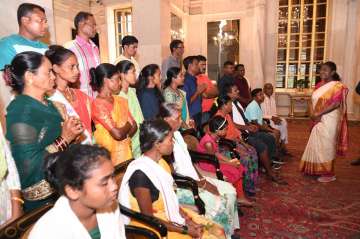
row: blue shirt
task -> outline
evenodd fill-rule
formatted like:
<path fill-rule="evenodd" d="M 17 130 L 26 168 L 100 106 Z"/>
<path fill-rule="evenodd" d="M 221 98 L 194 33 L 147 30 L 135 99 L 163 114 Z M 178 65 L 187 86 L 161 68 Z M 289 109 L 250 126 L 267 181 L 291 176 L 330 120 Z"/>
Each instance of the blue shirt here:
<path fill-rule="evenodd" d="M 258 103 L 254 100 L 246 107 L 245 114 L 246 117 L 250 122 L 256 120 L 258 124 L 262 125 L 263 123 L 263 113 Z"/>
<path fill-rule="evenodd" d="M 161 97 L 162 97 L 160 93 L 157 93 L 157 88 L 146 88 L 142 90 L 137 92 L 137 95 L 142 112 L 145 120 L 148 120 L 156 118 L 159 112 L 160 105 L 162 101 Z"/>
<path fill-rule="evenodd" d="M 191 98 L 195 93 L 197 89 L 197 82 L 196 77 L 188 73 L 186 73 L 185 76 L 185 80 L 184 84 L 183 89 L 186 93 L 186 98 L 189 109 L 190 118 L 191 117 L 192 117 L 198 113 L 199 113 L 202 111 L 201 104 L 201 95 L 200 95 L 191 103 L 190 104 Z"/>
<path fill-rule="evenodd" d="M 3 70 L 6 64 L 10 64 L 12 60 L 16 55 L 17 54 L 26 51 L 33 51 L 38 52 L 42 54 L 44 54 L 48 47 L 47 45 L 39 41 L 33 41 L 23 37 L 18 34 L 14 34 L 0 39 L 0 70 Z"/>

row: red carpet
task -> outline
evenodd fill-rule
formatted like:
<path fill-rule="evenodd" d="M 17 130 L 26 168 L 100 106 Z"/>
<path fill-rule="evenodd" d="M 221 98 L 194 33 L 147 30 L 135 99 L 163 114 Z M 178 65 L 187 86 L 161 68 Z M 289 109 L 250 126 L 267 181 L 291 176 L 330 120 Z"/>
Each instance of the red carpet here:
<path fill-rule="evenodd" d="M 350 166 L 350 160 L 360 157 L 360 124 L 356 123 L 352 123 L 350 127 L 350 149 L 346 157 L 341 158 L 337 158 L 335 165 L 335 172 L 338 179 L 334 182 L 322 184 L 317 182 L 314 178 L 304 176 L 298 172 L 299 161 L 306 145 L 309 134 L 309 121 L 303 120 L 292 120 L 287 123 L 289 123 L 289 150 L 295 157 L 282 167 L 281 174 L 288 182 L 290 186 L 279 186 L 268 181 L 262 175 L 260 179 L 259 190 L 256 196 L 256 208 L 243 208 L 245 215 L 240 218 L 241 224 L 241 234 L 242 238 L 302 239 L 325 238 L 323 239 L 360 238 L 360 166 Z"/>

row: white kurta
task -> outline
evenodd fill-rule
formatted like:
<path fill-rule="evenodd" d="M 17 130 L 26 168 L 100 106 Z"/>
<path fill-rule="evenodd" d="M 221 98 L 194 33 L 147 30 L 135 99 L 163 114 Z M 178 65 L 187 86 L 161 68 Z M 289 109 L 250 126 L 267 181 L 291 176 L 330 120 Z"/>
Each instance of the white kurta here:
<path fill-rule="evenodd" d="M 287 123 L 285 119 L 283 118 L 279 118 L 281 119 L 281 123 L 280 125 L 276 125 L 271 119 L 273 116 L 277 116 L 277 114 L 276 103 L 275 98 L 272 94 L 269 98 L 267 95 L 264 95 L 264 101 L 261 105 L 261 108 L 263 112 L 263 118 L 268 119 L 270 119 L 270 125 L 272 127 L 279 130 L 280 132 L 280 138 L 283 142 L 287 144 L 288 142 L 288 134 Z"/>
<path fill-rule="evenodd" d="M 30 233 L 29 239 L 41 239 L 45 238 L 60 239 L 91 239 L 90 234 L 80 221 L 71 208 L 68 200 L 64 195 L 58 199 L 53 208 L 46 213 L 39 219 Z M 101 238 L 112 239 L 125 239 L 125 230 L 118 207 L 116 210 L 112 210 L 97 212 L 96 215 Z"/>

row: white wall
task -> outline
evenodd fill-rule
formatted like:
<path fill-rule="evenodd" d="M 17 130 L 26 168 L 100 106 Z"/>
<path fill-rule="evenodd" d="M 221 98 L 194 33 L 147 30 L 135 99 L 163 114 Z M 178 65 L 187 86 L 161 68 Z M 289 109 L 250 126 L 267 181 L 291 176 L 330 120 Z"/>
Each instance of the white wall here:
<path fill-rule="evenodd" d="M 89 0 L 78 0 L 74 1 L 70 0 L 54 0 L 54 16 L 56 36 L 56 44 L 62 45 L 68 41 L 72 39 L 71 31 L 74 26 L 74 19 L 77 13 L 81 11 L 90 12 Z"/>

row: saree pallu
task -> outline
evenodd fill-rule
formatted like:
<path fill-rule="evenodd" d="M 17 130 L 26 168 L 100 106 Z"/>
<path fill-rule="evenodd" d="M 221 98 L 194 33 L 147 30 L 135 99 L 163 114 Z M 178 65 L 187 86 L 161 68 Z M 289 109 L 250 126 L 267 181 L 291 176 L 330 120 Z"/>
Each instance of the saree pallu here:
<path fill-rule="evenodd" d="M 316 114 L 324 111 L 335 104 L 340 104 L 340 107 L 328 113 L 322 115 L 320 121 L 314 123 L 309 139 L 300 163 L 300 171 L 309 175 L 334 175 L 334 160 L 337 155 L 343 155 L 347 149 L 348 145 L 348 132 L 347 125 L 346 100 L 348 89 L 340 82 L 336 81 L 332 81 L 318 87 L 314 92 L 312 96 L 312 100 L 313 112 Z"/>
<path fill-rule="evenodd" d="M 186 99 L 186 92 L 182 90 L 178 89 L 179 93 L 178 95 L 174 90 L 173 90 L 169 87 L 168 87 L 164 89 L 163 94 L 163 95 L 165 102 L 170 103 L 174 103 L 178 105 L 178 106 L 181 110 L 181 115 L 182 121 L 186 124 L 190 123 L 189 122 L 189 114 L 188 107 Z"/>
<path fill-rule="evenodd" d="M 123 91 L 122 90 L 119 94 L 120 97 L 124 98 L 127 102 L 129 110 L 130 113 L 136 122 L 138 128 L 136 132 L 131 139 L 132 153 L 134 158 L 140 157 L 141 153 L 139 135 L 140 137 L 140 125 L 144 120 L 144 119 L 138 99 L 137 100 L 136 89 L 129 86 L 127 94 Z"/>
<path fill-rule="evenodd" d="M 93 101 L 92 106 L 92 116 L 95 124 L 96 130 L 94 133 L 94 136 L 96 143 L 104 147 L 110 151 L 113 164 L 116 165 L 127 160 L 132 158 L 131 145 L 131 139 L 128 137 L 123 140 L 119 141 L 112 137 L 109 131 L 115 127 L 120 128 L 124 126 L 129 120 L 133 121 L 129 111 L 127 101 L 119 96 L 113 96 L 114 102 L 112 104 L 103 99 L 97 98 Z"/>
<path fill-rule="evenodd" d="M 62 117 L 51 101 L 47 101 L 47 105 L 43 104 L 37 100 L 27 95 L 18 95 L 10 104 L 7 109 L 7 114 L 6 118 L 7 126 L 7 132 L 6 137 L 10 143 L 12 154 L 16 164 L 20 178 L 21 188 L 23 190 L 44 180 L 44 174 L 43 169 L 44 159 L 48 152 L 46 148 L 53 143 L 56 138 L 61 135 L 61 127 Z M 24 210 L 27 211 L 40 206 L 49 201 L 49 198 L 34 201 L 30 201 L 25 199 Z"/>
<path fill-rule="evenodd" d="M 65 97 L 60 91 L 56 90 L 49 98 L 52 102 L 58 102 L 62 104 L 61 107 L 65 107 L 66 112 L 67 116 L 73 116 L 80 119 L 81 122 L 84 127 L 84 131 L 75 141 L 79 143 L 86 144 L 93 144 L 92 136 L 91 115 L 91 98 L 84 93 L 80 90 L 76 89 L 69 89 L 75 95 L 75 100 L 71 102 L 67 99 Z M 59 112 L 62 110 L 58 108 Z M 56 103 L 55 106 L 59 106 Z"/>

